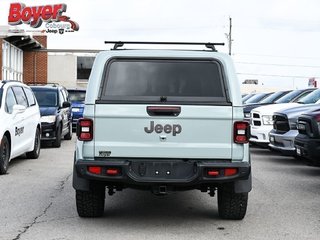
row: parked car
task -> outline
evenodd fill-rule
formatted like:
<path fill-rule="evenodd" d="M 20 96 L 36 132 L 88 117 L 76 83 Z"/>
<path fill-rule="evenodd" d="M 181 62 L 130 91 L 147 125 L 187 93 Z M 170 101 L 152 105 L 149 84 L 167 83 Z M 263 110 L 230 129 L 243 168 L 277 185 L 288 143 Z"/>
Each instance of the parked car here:
<path fill-rule="evenodd" d="M 230 56 L 211 50 L 206 51 L 162 50 L 116 50 L 117 43 L 113 51 L 101 51 L 95 59 L 89 80 L 85 104 L 84 118 L 78 121 L 77 132 L 78 137 L 74 159 L 73 187 L 76 191 L 76 203 L 79 217 L 95 217 L 103 215 L 105 203 L 105 189 L 108 188 L 109 195 L 128 187 L 150 191 L 157 195 L 163 195 L 173 191 L 197 189 L 210 193 L 212 197 L 218 191 L 218 210 L 220 218 L 231 219 L 243 219 L 246 213 L 248 194 L 251 190 L 251 167 L 248 140 L 248 123 L 243 121 L 242 105 L 240 89 Z"/>
<path fill-rule="evenodd" d="M 312 162 L 315 165 L 320 166 L 320 105 L 319 110 L 310 113 L 302 114 L 298 119 L 297 127 L 299 132 L 294 141 L 297 156 L 305 158 Z"/>
<path fill-rule="evenodd" d="M 308 88 L 306 89 L 300 89 L 294 90 L 287 94 L 276 100 L 275 103 L 279 105 L 280 104 L 284 103 L 284 104 L 296 102 L 300 101 L 302 99 L 312 92 L 318 89 L 316 88 Z M 302 104 L 304 104 L 303 102 Z"/>
<path fill-rule="evenodd" d="M 248 94 L 244 96 L 242 96 L 242 103 L 243 103 L 247 100 L 255 95 L 257 93 L 251 93 L 249 94 Z"/>
<path fill-rule="evenodd" d="M 254 104 L 257 103 L 271 94 L 273 93 L 257 93 L 255 94 L 251 97 L 244 101 L 243 102 L 244 105 Z"/>
<path fill-rule="evenodd" d="M 275 101 L 275 104 L 264 105 L 256 108 L 251 111 L 250 120 L 250 143 L 256 143 L 259 145 L 267 146 L 269 143 L 269 133 L 273 128 L 273 121 L 272 117 L 275 111 L 301 105 L 297 103 L 300 99 L 314 91 L 316 89 L 303 89 L 301 90 L 294 90 Z"/>
<path fill-rule="evenodd" d="M 27 158 L 37 159 L 40 154 L 40 135 L 41 127 L 39 106 L 30 87 L 18 81 L 0 81 L 0 141 L 1 139 L 0 148 L 0 174 L 5 174 L 7 171 L 9 163 L 12 159 L 26 153 Z"/>
<path fill-rule="evenodd" d="M 70 140 L 72 139 L 72 119 L 71 104 L 68 99 L 68 94 L 67 90 L 63 87 L 59 85 L 34 86 L 31 87 L 34 92 L 40 107 L 41 117 L 41 126 L 42 130 L 41 135 L 41 142 L 51 142 L 54 147 L 61 147 L 61 139 Z"/>
<path fill-rule="evenodd" d="M 300 100 L 299 99 L 298 103 L 302 103 L 301 106 L 297 106 L 290 108 L 275 112 L 273 116 L 273 128 L 269 134 L 269 140 L 270 142 L 269 147 L 273 150 L 281 151 L 283 154 L 290 155 L 296 155 L 296 149 L 294 145 L 294 138 L 298 135 L 297 122 L 298 118 L 301 114 L 314 111 L 318 109 L 320 105 L 320 89 L 317 89 Z"/>
<path fill-rule="evenodd" d="M 72 111 L 72 127 L 74 132 L 76 129 L 78 119 L 83 118 L 84 104 L 85 99 L 86 91 L 85 89 L 68 89 L 69 97 L 70 103 L 71 101 Z"/>
<path fill-rule="evenodd" d="M 244 117 L 246 121 L 250 121 L 250 112 L 254 109 L 263 105 L 266 105 L 275 103 L 276 100 L 289 93 L 291 91 L 277 91 L 279 92 L 275 92 L 267 96 L 261 100 L 259 102 L 250 104 L 246 104 L 243 109 L 244 115 Z"/>

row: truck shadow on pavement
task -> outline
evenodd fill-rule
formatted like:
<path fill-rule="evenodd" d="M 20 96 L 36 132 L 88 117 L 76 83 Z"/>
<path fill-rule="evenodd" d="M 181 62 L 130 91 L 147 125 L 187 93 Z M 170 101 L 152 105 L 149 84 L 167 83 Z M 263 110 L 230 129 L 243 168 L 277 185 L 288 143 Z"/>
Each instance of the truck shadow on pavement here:
<path fill-rule="evenodd" d="M 178 192 L 163 196 L 156 196 L 148 192 L 131 190 L 127 189 L 120 193 L 115 193 L 121 195 L 130 195 L 130 197 L 120 196 L 115 198 L 107 195 L 106 198 L 105 210 L 103 218 L 110 218 L 114 220 L 126 219 L 126 220 L 130 221 L 134 220 L 135 223 L 141 221 L 144 225 L 150 223 L 154 226 L 154 221 L 159 222 L 173 221 L 169 219 L 181 219 L 175 223 L 175 226 L 179 221 L 182 225 L 189 217 L 192 221 L 197 220 L 211 219 L 214 220 L 219 219 L 216 201 L 216 197 L 212 199 L 208 194 L 204 194 L 196 191 Z M 211 198 L 210 202 L 207 198 Z"/>

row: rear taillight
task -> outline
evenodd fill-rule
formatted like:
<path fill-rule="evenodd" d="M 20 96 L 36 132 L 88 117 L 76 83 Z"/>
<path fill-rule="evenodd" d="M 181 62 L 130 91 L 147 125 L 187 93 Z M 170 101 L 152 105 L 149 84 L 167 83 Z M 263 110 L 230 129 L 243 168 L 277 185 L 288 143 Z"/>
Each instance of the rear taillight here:
<path fill-rule="evenodd" d="M 249 139 L 249 123 L 245 121 L 238 121 L 234 123 L 234 141 L 235 143 L 239 143 L 243 144 L 244 143 L 248 143 Z"/>
<path fill-rule="evenodd" d="M 208 176 L 213 177 L 221 175 L 220 174 L 219 170 L 217 169 L 208 169 L 207 174 Z"/>
<path fill-rule="evenodd" d="M 206 172 L 207 177 L 226 177 L 233 176 L 238 174 L 238 169 L 236 168 L 208 168 L 205 170 Z"/>
<path fill-rule="evenodd" d="M 238 169 L 236 168 L 226 168 L 224 174 L 226 176 L 232 176 L 237 174 L 238 173 Z"/>
<path fill-rule="evenodd" d="M 100 175 L 102 171 L 102 168 L 99 166 L 88 166 L 88 168 L 87 168 L 90 173 Z"/>
<path fill-rule="evenodd" d="M 87 166 L 87 171 L 91 174 L 106 176 L 120 176 L 121 174 L 121 168 L 117 167 L 111 167 L 93 166 Z"/>
<path fill-rule="evenodd" d="M 115 176 L 120 174 L 120 169 L 116 168 L 109 168 L 106 170 L 106 174 L 111 176 Z"/>
<path fill-rule="evenodd" d="M 78 120 L 77 127 L 77 134 L 78 140 L 83 141 L 91 141 L 93 138 L 93 123 L 92 119 L 90 119 L 82 118 Z"/>

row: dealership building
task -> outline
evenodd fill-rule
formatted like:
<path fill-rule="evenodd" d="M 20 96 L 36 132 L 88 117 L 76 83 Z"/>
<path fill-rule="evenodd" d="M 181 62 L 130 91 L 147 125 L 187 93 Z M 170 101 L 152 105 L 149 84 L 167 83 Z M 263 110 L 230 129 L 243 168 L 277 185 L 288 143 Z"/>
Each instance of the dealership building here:
<path fill-rule="evenodd" d="M 43 34 L 35 36 L 28 35 L 18 29 L 10 30 L 10 27 L 5 26 L 0 28 L 0 66 L 1 70 L 0 75 L 0 80 L 18 80 L 28 84 L 41 83 L 46 83 L 48 76 L 47 66 L 48 64 L 48 54 L 45 52 L 37 52 L 38 49 L 45 49 L 47 46 L 47 36 Z"/>
<path fill-rule="evenodd" d="M 97 51 L 94 51 L 80 52 L 76 50 L 71 51 L 67 49 L 65 50 L 47 50 L 47 38 L 46 34 L 39 32 L 32 35 L 28 34 L 20 29 L 7 26 L 0 26 L 0 80 L 16 80 L 21 81 L 27 84 L 36 84 L 57 83 L 69 88 L 85 88 L 89 77 L 94 59 Z"/>

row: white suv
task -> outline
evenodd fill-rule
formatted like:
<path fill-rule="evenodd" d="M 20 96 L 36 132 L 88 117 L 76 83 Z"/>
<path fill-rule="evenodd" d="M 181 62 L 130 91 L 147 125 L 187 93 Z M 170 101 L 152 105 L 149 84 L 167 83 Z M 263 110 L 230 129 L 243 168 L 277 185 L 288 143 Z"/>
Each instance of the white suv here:
<path fill-rule="evenodd" d="M 6 174 L 10 160 L 23 154 L 26 153 L 27 158 L 31 158 L 35 159 L 39 157 L 40 151 L 40 113 L 38 104 L 30 87 L 18 81 L 0 81 L 0 141 L 1 139 L 0 148 L 0 174 Z"/>

